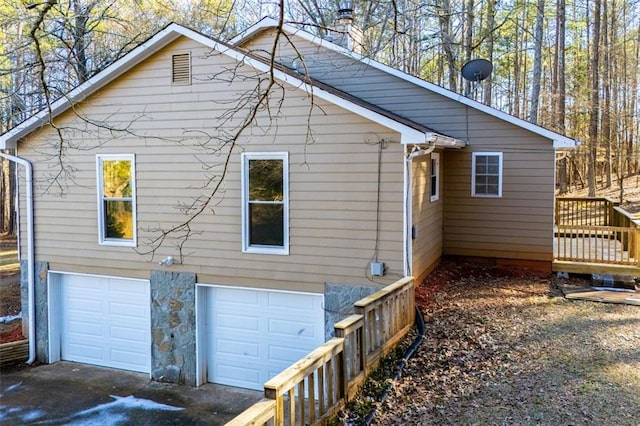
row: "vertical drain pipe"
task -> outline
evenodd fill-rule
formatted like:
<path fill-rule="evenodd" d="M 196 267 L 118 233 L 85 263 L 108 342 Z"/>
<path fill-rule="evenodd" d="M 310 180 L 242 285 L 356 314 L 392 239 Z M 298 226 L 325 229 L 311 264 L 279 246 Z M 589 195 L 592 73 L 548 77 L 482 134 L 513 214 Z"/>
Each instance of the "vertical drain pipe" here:
<path fill-rule="evenodd" d="M 36 355 L 35 309 L 35 287 L 34 276 L 35 262 L 34 249 L 33 198 L 32 164 L 27 160 L 17 156 L 6 154 L 0 152 L 1 157 L 25 167 L 26 194 L 27 214 L 27 254 L 28 258 L 27 263 L 28 301 L 29 333 L 29 357 L 26 363 L 30 365 L 35 361 Z"/>

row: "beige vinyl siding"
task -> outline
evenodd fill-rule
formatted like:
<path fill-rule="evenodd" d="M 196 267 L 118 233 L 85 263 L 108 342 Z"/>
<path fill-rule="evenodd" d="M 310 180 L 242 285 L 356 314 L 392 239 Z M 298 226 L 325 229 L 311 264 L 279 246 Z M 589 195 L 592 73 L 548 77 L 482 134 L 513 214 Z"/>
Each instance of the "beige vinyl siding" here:
<path fill-rule="evenodd" d="M 197 145 L 221 134 L 221 116 L 244 93 L 253 88 L 257 71 L 245 66 L 235 71 L 249 78 L 232 84 L 210 76 L 237 65 L 224 56 L 207 56 L 209 50 L 185 39 L 180 39 L 81 103 L 76 109 L 93 121 L 124 131 L 111 132 L 97 127 L 69 112 L 56 119 L 65 136 L 64 163 L 77 169 L 72 180 L 63 180 L 62 195 L 54 184 L 47 193 L 48 178 L 56 172 L 55 133 L 49 127 L 36 132 L 20 144 L 19 154 L 33 161 L 37 195 L 35 220 L 37 260 L 49 262 L 49 269 L 148 279 L 150 269 L 196 272 L 198 282 L 317 292 L 324 292 L 324 283 L 367 284 L 368 263 L 374 254 L 376 231 L 376 215 L 378 140 L 398 141 L 399 135 L 343 109 L 315 98 L 317 106 L 311 109 L 308 96 L 300 90 L 285 85 L 285 102 L 278 108 L 280 91 L 276 89 L 271 108 L 272 120 L 263 109 L 257 118 L 259 126 L 254 126 L 242 136 L 229 160 L 229 169 L 220 190 L 206 211 L 190 225 L 194 233 L 183 247 L 184 263 L 170 268 L 160 267 L 156 261 L 170 255 L 178 259 L 177 240 L 171 238 L 151 257 L 148 242 L 159 234 L 153 230 L 178 225 L 188 218 L 177 207 L 191 204 L 196 197 L 209 194 L 203 187 L 211 176 L 221 172 L 228 150 L 203 152 Z M 241 253 L 240 153 L 245 152 L 289 151 L 290 155 L 290 252 L 289 256 Z M 138 248 L 99 246 L 98 242 L 95 154 L 136 154 Z M 382 172 L 379 259 L 387 264 L 390 274 L 375 281 L 382 285 L 394 281 L 403 271 L 403 148 L 395 141 L 382 152 Z M 193 67 L 191 86 L 171 86 L 171 53 L 191 51 Z M 310 122 L 313 140 L 305 140 Z M 217 164 L 209 171 L 202 164 Z M 240 122 L 242 114 L 227 124 Z"/>
<path fill-rule="evenodd" d="M 453 100 L 340 54 L 312 44 L 293 35 L 292 39 L 297 50 L 303 54 L 309 73 L 313 78 L 345 91 L 366 101 L 422 124 L 440 133 L 467 141 L 469 146 L 461 150 L 447 150 L 441 160 L 441 170 L 443 181 L 440 197 L 444 207 L 444 254 L 551 261 L 552 257 L 554 182 L 554 153 L 552 141 L 478 110 L 468 107 Z M 471 198 L 471 151 L 503 152 L 503 196 L 498 199 Z M 246 43 L 246 48 L 252 50 L 269 47 L 274 33 L 266 31 Z M 285 64 L 297 55 L 294 49 L 284 41 L 280 45 L 280 55 Z"/>
<path fill-rule="evenodd" d="M 430 179 L 431 155 L 424 155 L 414 159 L 412 165 L 412 208 L 413 226 L 415 227 L 416 237 L 413 241 L 412 260 L 412 273 L 419 283 L 436 266 L 442 254 L 443 244 L 443 207 L 442 198 L 434 202 L 430 202 Z M 441 174 L 439 180 L 439 185 L 442 186 Z"/>
<path fill-rule="evenodd" d="M 475 198 L 470 196 L 471 188 L 471 152 L 446 152 L 444 166 L 446 187 L 445 192 L 445 254 L 451 254 L 546 261 L 552 260 L 554 182 L 553 167 L 543 168 L 544 164 L 553 164 L 553 151 L 541 149 L 525 153 L 512 148 L 503 150 L 503 198 Z M 483 150 L 480 146 L 474 150 Z"/>

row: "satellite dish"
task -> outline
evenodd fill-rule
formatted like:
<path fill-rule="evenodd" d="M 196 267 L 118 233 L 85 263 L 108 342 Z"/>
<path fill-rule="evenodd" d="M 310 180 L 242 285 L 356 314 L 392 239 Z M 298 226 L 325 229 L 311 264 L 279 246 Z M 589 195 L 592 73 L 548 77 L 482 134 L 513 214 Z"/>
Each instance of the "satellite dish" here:
<path fill-rule="evenodd" d="M 487 78 L 491 74 L 493 67 L 492 63 L 485 59 L 477 59 L 467 62 L 462 68 L 462 74 L 465 79 L 469 81 L 475 82 L 479 82 Z"/>

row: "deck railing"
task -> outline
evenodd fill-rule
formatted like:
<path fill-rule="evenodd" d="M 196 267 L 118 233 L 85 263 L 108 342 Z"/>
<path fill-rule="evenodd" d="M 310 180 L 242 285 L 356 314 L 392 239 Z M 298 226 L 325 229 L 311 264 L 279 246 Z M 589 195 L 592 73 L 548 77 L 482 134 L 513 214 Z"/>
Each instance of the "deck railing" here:
<path fill-rule="evenodd" d="M 405 278 L 355 303 L 357 313 L 335 324 L 335 336 L 264 384 L 265 398 L 226 424 L 235 426 L 272 424 L 279 425 L 309 425 L 320 424 L 335 414 L 355 393 L 369 371 L 376 367 L 381 357 L 393 349 L 412 327 L 415 317 L 414 283 L 412 278 Z"/>
<path fill-rule="evenodd" d="M 561 261 L 584 262 L 619 265 L 640 266 L 640 258 L 636 255 L 639 249 L 638 244 L 640 240 L 640 229 L 628 227 L 600 226 L 572 226 L 558 225 L 557 230 L 556 259 Z"/>
<path fill-rule="evenodd" d="M 607 226 L 612 224 L 613 210 L 619 203 L 611 199 L 605 197 L 601 198 L 585 198 L 565 197 L 563 198 L 556 198 L 555 221 L 556 225 L 584 225 Z"/>
<path fill-rule="evenodd" d="M 616 202 L 607 198 L 557 198 L 556 205 L 555 260 L 559 261 L 640 267 L 640 221 L 618 206 Z"/>

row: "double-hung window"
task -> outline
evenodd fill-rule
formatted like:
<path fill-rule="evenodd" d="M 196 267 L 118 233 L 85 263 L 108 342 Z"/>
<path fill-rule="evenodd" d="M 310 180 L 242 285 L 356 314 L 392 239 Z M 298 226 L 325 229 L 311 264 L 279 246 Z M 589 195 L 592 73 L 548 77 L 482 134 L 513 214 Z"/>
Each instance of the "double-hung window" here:
<path fill-rule="evenodd" d="M 471 187 L 472 196 L 481 197 L 502 197 L 502 169 L 503 157 L 501 152 L 474 152 L 472 155 L 472 189 Z"/>
<path fill-rule="evenodd" d="M 136 246 L 136 201 L 135 186 L 135 155 L 97 155 L 98 216 L 99 228 L 99 243 L 105 245 Z"/>
<path fill-rule="evenodd" d="M 433 202 L 437 201 L 439 198 L 439 193 L 440 157 L 440 153 L 432 153 L 431 156 L 430 181 L 431 190 L 430 195 L 430 201 Z"/>
<path fill-rule="evenodd" d="M 243 252 L 253 253 L 289 254 L 288 172 L 288 152 L 276 152 L 274 153 L 245 153 L 241 154 L 242 166 L 242 228 Z"/>

